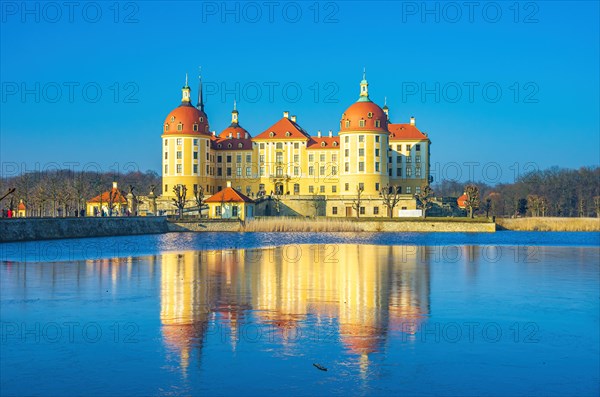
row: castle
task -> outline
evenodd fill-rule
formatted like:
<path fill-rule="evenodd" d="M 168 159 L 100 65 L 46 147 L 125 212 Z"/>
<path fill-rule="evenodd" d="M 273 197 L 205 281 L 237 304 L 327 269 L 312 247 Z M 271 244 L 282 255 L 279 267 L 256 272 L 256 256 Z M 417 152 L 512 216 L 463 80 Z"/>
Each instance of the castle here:
<path fill-rule="evenodd" d="M 192 203 L 191 192 L 201 188 L 207 198 L 229 187 L 260 202 L 276 197 L 291 214 L 348 217 L 357 215 L 370 217 L 388 216 L 388 210 L 382 203 L 382 190 L 394 187 L 400 193 L 398 206 L 394 210 L 393 216 L 416 216 L 419 212 L 414 195 L 419 193 L 422 186 L 430 182 L 430 138 L 416 127 L 415 117 L 411 117 L 409 123 L 391 123 L 387 104 L 382 108 L 369 98 L 368 83 L 363 73 L 358 100 L 349 106 L 341 116 L 338 135 L 332 133 L 311 135 L 301 127 L 296 117 L 285 110 L 282 118 L 255 136 L 242 127 L 235 103 L 231 115 L 231 124 L 220 133 L 211 132 L 203 100 L 201 80 L 196 107 L 192 104 L 191 90 L 187 82 L 182 89 L 182 103 L 168 114 L 162 128 L 162 174 L 163 194 L 159 199 L 159 207 L 173 212 L 174 187 L 178 185 L 187 187 L 188 199 Z M 257 203 L 256 215 L 275 215 L 267 208 L 266 214 Z M 355 204 L 360 194 L 360 203 Z"/>

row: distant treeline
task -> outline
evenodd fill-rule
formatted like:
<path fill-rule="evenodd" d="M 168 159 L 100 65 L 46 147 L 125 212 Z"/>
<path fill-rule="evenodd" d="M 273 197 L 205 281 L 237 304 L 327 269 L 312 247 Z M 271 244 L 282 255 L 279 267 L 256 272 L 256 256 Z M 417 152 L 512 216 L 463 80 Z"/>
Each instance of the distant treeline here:
<path fill-rule="evenodd" d="M 516 182 L 491 186 L 484 183 L 473 182 L 479 189 L 479 208 L 476 213 L 507 217 L 525 216 L 594 217 L 600 213 L 600 166 L 575 170 L 555 168 L 531 172 L 520 177 Z M 27 216 L 72 216 L 84 209 L 86 201 L 110 189 L 113 181 L 117 182 L 120 190 L 128 192 L 130 185 L 134 187 L 134 195 L 147 195 L 152 185 L 156 186 L 155 194 L 162 194 L 161 177 L 155 171 L 135 172 L 124 174 L 88 172 L 79 172 L 71 170 L 57 170 L 59 171 L 30 172 L 17 176 L 0 179 L 0 198 L 13 187 L 16 191 L 0 202 L 0 209 L 16 209 L 21 199 L 27 205 Z M 436 197 L 456 198 L 463 194 L 466 183 L 454 181 L 443 181 L 432 186 Z"/>
<path fill-rule="evenodd" d="M 586 167 L 576 170 L 553 167 L 545 170 L 533 171 L 523 175 L 513 183 L 501 184 L 490 186 L 484 183 L 473 182 L 480 190 L 480 205 L 477 213 L 485 214 L 487 209 L 490 215 L 509 217 L 518 216 L 596 217 L 600 212 L 600 167 Z M 450 181 L 443 181 L 434 185 L 433 189 L 437 197 L 457 197 L 463 194 L 465 183 Z"/>
<path fill-rule="evenodd" d="M 139 172 L 132 172 L 124 174 L 89 172 L 80 172 L 64 169 L 66 170 L 38 171 L 25 173 L 19 176 L 7 178 L 0 178 L 0 197 L 4 196 L 9 189 L 15 188 L 14 193 L 6 197 L 1 203 L 0 208 L 16 210 L 21 199 L 27 206 L 27 216 L 75 216 L 85 209 L 86 201 L 112 188 L 112 183 L 117 181 L 119 190 L 128 192 L 130 185 L 134 186 L 134 195 L 148 195 L 151 184 L 156 186 L 155 194 L 161 194 L 161 180 L 160 175 L 153 171 Z"/>

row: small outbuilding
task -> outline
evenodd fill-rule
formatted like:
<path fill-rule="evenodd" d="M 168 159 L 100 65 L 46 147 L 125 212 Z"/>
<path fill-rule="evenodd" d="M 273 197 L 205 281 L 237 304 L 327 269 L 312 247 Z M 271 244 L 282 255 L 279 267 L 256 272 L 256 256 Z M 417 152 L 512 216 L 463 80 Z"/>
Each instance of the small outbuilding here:
<path fill-rule="evenodd" d="M 125 215 L 128 207 L 128 202 L 124 194 L 117 188 L 117 182 L 113 182 L 113 186 L 111 190 L 105 192 L 91 199 L 86 202 L 86 210 L 87 216 L 120 216 Z"/>
<path fill-rule="evenodd" d="M 209 208 L 208 215 L 210 219 L 236 219 L 245 220 L 253 217 L 255 212 L 255 202 L 251 199 L 240 192 L 230 187 L 228 187 L 213 195 L 204 201 Z"/>

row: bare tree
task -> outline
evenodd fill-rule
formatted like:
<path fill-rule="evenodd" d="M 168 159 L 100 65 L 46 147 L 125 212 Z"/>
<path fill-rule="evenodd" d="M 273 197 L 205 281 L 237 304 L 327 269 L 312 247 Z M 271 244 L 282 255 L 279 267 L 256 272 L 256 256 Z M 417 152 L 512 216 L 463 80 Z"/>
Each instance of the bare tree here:
<path fill-rule="evenodd" d="M 364 188 L 359 185 L 357 185 L 357 197 L 356 199 L 352 201 L 352 208 L 356 210 L 357 219 L 360 218 L 360 212 L 362 201 L 362 196 L 364 189 Z"/>
<path fill-rule="evenodd" d="M 469 212 L 469 217 L 472 218 L 474 217 L 474 210 L 478 209 L 480 204 L 480 200 L 479 189 L 477 186 L 470 184 L 465 187 L 465 193 L 467 197 L 465 201 L 465 205 Z"/>
<path fill-rule="evenodd" d="M 388 184 L 381 189 L 380 194 L 381 194 L 384 206 L 387 207 L 388 215 L 391 219 L 393 216 L 393 211 L 395 207 L 396 207 L 400 200 L 400 190 L 398 186 L 391 186 Z"/>
<path fill-rule="evenodd" d="M 198 206 L 198 211 L 199 217 L 201 217 L 202 207 L 204 203 L 205 196 L 204 193 L 204 189 L 202 186 L 194 185 L 194 191 L 193 189 L 194 198 L 197 208 Z"/>
<path fill-rule="evenodd" d="M 432 189 L 426 182 L 421 188 L 420 192 L 415 195 L 416 197 L 419 208 L 422 209 L 422 218 L 426 218 L 427 214 L 427 210 L 431 208 L 434 198 L 434 193 Z"/>
<path fill-rule="evenodd" d="M 109 191 L 108 204 L 107 202 L 108 208 L 108 216 L 111 217 L 113 216 L 113 211 L 116 205 L 115 201 L 117 198 L 118 193 L 116 189 L 112 189 Z"/>
<path fill-rule="evenodd" d="M 186 185 L 177 185 L 173 187 L 173 191 L 176 197 L 171 199 L 175 202 L 173 204 L 178 210 L 178 217 L 180 220 L 183 216 L 183 211 L 186 205 L 187 188 Z"/>
<path fill-rule="evenodd" d="M 599 219 L 600 217 L 600 196 L 594 196 L 593 199 L 595 207 L 596 215 Z"/>

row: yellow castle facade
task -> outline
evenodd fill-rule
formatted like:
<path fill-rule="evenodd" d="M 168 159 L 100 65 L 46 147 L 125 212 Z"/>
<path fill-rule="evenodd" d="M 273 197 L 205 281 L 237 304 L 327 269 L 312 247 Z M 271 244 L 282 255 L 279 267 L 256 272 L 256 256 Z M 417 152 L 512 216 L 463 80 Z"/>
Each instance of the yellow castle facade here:
<path fill-rule="evenodd" d="M 173 186 L 186 185 L 189 201 L 193 200 L 192 191 L 202 188 L 206 198 L 229 186 L 251 198 L 276 197 L 280 200 L 304 200 L 306 205 L 298 207 L 300 215 L 309 215 L 306 203 L 316 199 L 324 204 L 318 215 L 345 217 L 358 215 L 365 216 L 388 216 L 380 195 L 383 189 L 397 188 L 402 196 L 393 216 L 414 216 L 416 201 L 414 197 L 430 179 L 430 138 L 417 129 L 415 120 L 412 116 L 409 123 L 391 123 L 387 105 L 381 108 L 369 98 L 368 83 L 364 75 L 360 85 L 359 99 L 345 110 L 340 120 L 338 133 L 310 134 L 301 127 L 296 117 L 285 111 L 281 119 L 254 136 L 241 126 L 238 111 L 234 102 L 230 125 L 219 134 L 210 131 L 208 117 L 204 109 L 201 82 L 196 107 L 192 104 L 190 87 L 186 83 L 182 90 L 182 103 L 168 115 L 163 124 L 162 145 L 162 168 L 163 200 L 170 202 L 175 196 Z M 360 191 L 361 205 L 353 205 Z"/>

